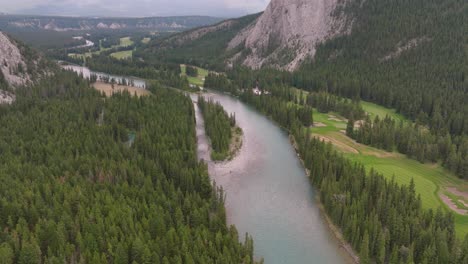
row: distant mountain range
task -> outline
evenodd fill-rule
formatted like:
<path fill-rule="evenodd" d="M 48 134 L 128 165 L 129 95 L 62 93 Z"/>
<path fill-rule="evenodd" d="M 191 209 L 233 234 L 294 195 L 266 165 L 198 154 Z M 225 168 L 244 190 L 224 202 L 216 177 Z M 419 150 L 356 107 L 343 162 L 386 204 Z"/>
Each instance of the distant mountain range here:
<path fill-rule="evenodd" d="M 223 19 L 214 17 L 202 16 L 188 16 L 166 17 L 127 18 L 111 18 L 89 17 L 71 17 L 49 16 L 10 15 L 0 14 L 0 28 L 7 31 L 18 30 L 38 30 L 67 31 L 108 30 L 131 29 L 145 29 L 165 31 L 180 31 L 202 26 L 206 26 L 220 22 Z"/>

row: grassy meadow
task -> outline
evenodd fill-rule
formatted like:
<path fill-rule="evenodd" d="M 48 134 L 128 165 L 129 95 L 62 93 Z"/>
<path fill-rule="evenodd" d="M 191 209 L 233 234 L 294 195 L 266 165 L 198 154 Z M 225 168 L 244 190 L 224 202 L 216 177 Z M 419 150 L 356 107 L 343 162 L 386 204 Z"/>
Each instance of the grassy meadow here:
<path fill-rule="evenodd" d="M 182 76 L 186 76 L 190 84 L 196 85 L 201 87 L 204 85 L 204 81 L 209 72 L 208 70 L 199 67 L 195 67 L 198 69 L 198 76 L 196 77 L 187 76 L 186 74 L 186 65 L 182 64 L 181 66 L 180 64 L 181 70 L 181 74 Z"/>
<path fill-rule="evenodd" d="M 99 51 L 91 52 L 79 53 L 81 54 L 73 53 L 69 53 L 67 56 L 77 58 L 75 57 L 88 58 L 93 56 L 91 55 L 99 55 L 101 52 L 110 50 L 121 47 L 127 47 L 134 44 L 130 37 L 122 37 L 124 38 L 120 38 L 120 43 L 119 45 L 115 45 L 109 48 L 104 48 L 99 42 Z M 111 54 L 110 56 L 111 56 L 118 59 L 125 59 L 130 57 L 131 59 L 133 52 L 134 51 L 122 51 L 120 52 L 116 52 Z"/>
<path fill-rule="evenodd" d="M 125 59 L 130 58 L 132 57 L 133 51 L 131 50 L 126 50 L 128 51 L 124 51 L 116 52 L 109 55 L 112 57 L 118 59 Z"/>

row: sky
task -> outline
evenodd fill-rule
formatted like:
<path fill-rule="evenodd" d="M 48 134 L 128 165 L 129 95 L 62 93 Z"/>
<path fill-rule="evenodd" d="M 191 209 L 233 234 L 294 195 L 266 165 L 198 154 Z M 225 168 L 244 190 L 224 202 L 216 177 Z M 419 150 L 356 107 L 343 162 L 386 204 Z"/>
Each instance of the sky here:
<path fill-rule="evenodd" d="M 155 16 L 203 15 L 222 17 L 236 17 L 263 11 L 271 0 L 12 0 L 0 0 L 0 12 L 12 14 L 56 15 L 71 16 L 125 16 L 132 17 Z"/>

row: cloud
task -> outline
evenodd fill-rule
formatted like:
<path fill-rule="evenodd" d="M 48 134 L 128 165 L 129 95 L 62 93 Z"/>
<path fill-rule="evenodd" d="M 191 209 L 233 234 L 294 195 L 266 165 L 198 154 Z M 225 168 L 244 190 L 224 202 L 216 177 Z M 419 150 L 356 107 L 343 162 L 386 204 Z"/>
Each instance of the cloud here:
<path fill-rule="evenodd" d="M 2 12 L 15 13 L 20 13 L 44 15 L 68 15 L 93 16 L 97 15 L 102 16 L 160 16 L 183 15 L 204 15 L 228 17 L 233 16 L 237 16 L 263 11 L 270 0 L 18 0 L 14 1 L 8 0 L 0 0 L 0 5 L 3 9 Z"/>

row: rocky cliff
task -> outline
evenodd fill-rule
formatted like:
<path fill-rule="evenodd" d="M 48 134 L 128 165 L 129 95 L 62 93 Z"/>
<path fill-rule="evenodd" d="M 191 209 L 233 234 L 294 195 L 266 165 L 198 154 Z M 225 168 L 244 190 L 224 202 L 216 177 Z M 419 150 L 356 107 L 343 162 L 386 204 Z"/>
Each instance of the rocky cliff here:
<path fill-rule="evenodd" d="M 43 58 L 40 54 L 30 48 L 11 38 L 7 35 L 0 31 L 0 104 L 5 103 L 10 103 L 14 101 L 15 97 L 11 91 L 15 91 L 15 88 L 33 83 L 43 76 L 51 72 L 51 67 L 48 61 Z M 8 92 L 5 90 L 11 90 Z"/>
<path fill-rule="evenodd" d="M 10 85 L 14 86 L 18 86 L 26 84 L 31 81 L 31 77 L 28 73 L 28 67 L 22 54 L 19 48 L 14 41 L 10 40 L 8 36 L 1 32 L 0 33 L 0 68 L 3 75 L 4 80 Z"/>
<path fill-rule="evenodd" d="M 228 45 L 228 50 L 244 45 L 245 50 L 242 57 L 240 53 L 232 59 L 252 68 L 259 68 L 265 66 L 271 66 L 290 70 L 294 70 L 300 65 L 302 61 L 308 57 L 314 57 L 316 51 L 317 45 L 327 40 L 343 34 L 350 34 L 352 26 L 352 18 L 346 16 L 344 10 L 349 0 L 272 0 L 263 14 L 253 23 L 240 32 Z"/>

